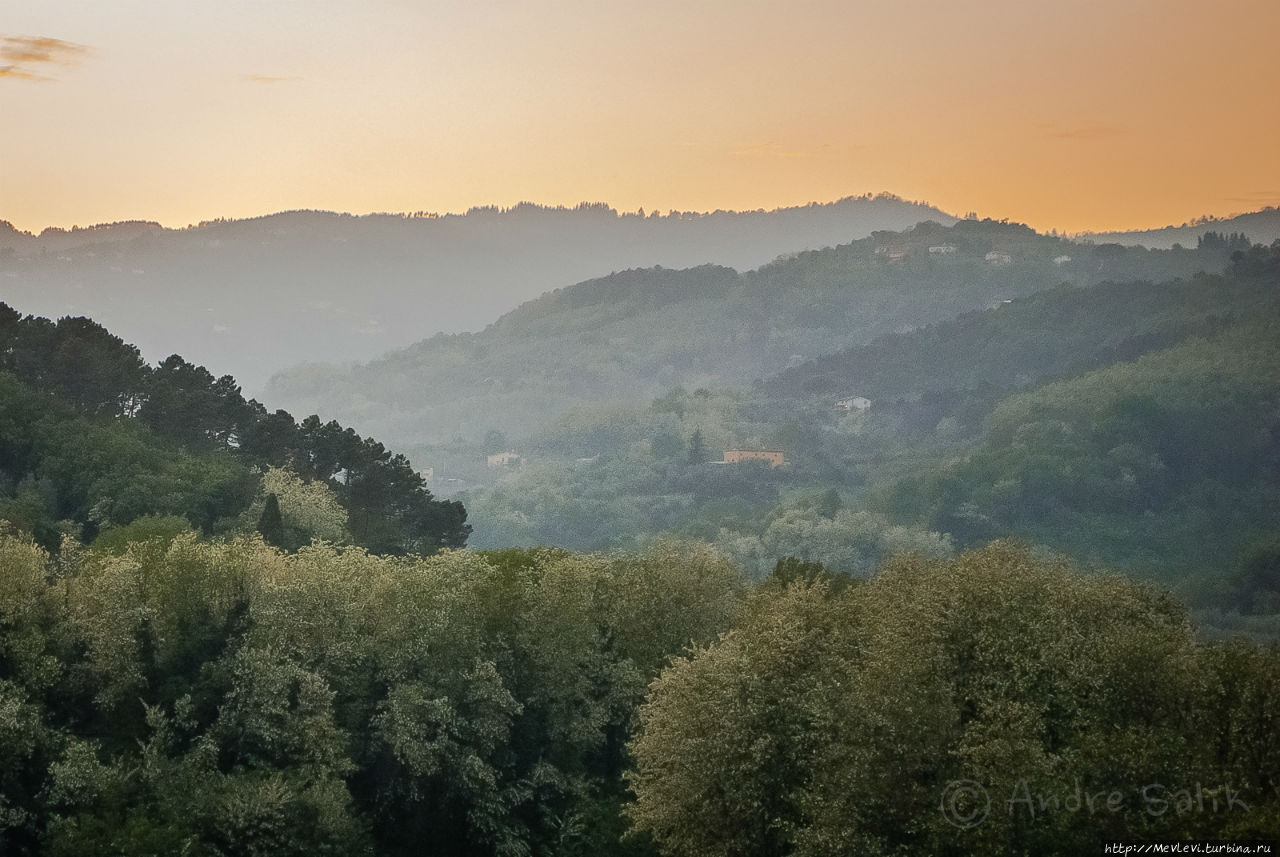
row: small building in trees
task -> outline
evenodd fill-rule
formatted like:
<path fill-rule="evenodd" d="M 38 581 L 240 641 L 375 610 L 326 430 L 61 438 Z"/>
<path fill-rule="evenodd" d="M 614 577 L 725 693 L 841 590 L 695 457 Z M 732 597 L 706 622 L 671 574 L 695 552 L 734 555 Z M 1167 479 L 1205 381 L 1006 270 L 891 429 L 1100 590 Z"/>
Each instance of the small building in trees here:
<path fill-rule="evenodd" d="M 844 412 L 864 412 L 870 408 L 872 403 L 870 399 L 862 396 L 854 396 L 838 400 L 835 406 L 836 410 Z"/>
<path fill-rule="evenodd" d="M 730 449 L 723 452 L 723 463 L 740 463 L 752 461 L 763 461 L 769 463 L 772 468 L 782 467 L 786 464 L 784 452 L 780 450 L 774 450 L 760 449 L 756 450 L 742 449 Z"/>
<path fill-rule="evenodd" d="M 521 456 L 516 452 L 511 450 L 487 455 L 486 460 L 488 468 L 500 468 L 518 466 L 522 461 Z"/>

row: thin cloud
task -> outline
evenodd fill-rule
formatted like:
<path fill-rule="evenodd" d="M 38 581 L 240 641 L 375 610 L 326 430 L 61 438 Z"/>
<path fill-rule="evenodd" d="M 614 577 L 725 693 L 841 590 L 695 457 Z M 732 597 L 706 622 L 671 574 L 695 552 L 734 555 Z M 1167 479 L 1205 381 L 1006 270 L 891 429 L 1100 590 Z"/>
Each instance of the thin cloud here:
<path fill-rule="evenodd" d="M 0 78 L 11 78 L 23 80 L 38 81 L 47 81 L 52 79 L 22 69 L 15 65 L 11 65 L 0 66 Z"/>
<path fill-rule="evenodd" d="M 91 52 L 87 46 L 48 37 L 0 36 L 0 60 L 7 64 L 0 66 L 0 77 L 32 81 L 48 81 L 54 79 L 36 70 L 39 66 L 53 66 L 68 67 L 74 65 Z"/>

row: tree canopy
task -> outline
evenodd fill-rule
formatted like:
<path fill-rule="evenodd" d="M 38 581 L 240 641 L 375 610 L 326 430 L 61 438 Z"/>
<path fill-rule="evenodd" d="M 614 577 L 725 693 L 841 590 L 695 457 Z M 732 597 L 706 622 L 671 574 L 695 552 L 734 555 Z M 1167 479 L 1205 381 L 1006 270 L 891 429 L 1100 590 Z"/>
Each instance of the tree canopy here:
<path fill-rule="evenodd" d="M 283 467 L 304 483 L 319 483 L 315 492 L 329 491 L 348 516 L 344 524 L 353 542 L 381 553 L 424 553 L 465 544 L 470 529 L 461 503 L 435 500 L 406 457 L 333 421 L 325 423 L 313 416 L 297 424 L 284 410 L 270 413 L 257 401 L 245 400 L 233 377 L 218 377 L 174 354 L 152 369 L 143 363 L 137 351 L 86 318 L 64 318 L 56 322 L 21 315 L 0 303 L 0 507 L 0 514 L 35 535 L 46 549 L 57 550 L 64 532 L 90 540 L 103 530 L 126 525 L 145 515 L 182 515 L 207 535 L 232 527 L 254 501 L 262 472 L 276 473 Z M 330 526 L 315 533 L 328 539 L 338 532 Z"/>

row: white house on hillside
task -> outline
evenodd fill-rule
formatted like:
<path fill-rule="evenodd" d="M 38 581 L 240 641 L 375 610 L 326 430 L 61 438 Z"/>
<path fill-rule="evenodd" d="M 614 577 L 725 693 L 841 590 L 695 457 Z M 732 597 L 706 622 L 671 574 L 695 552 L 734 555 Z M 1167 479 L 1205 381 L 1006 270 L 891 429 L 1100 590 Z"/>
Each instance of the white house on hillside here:
<path fill-rule="evenodd" d="M 516 451 L 506 451 L 498 453 L 487 455 L 486 463 L 489 468 L 499 468 L 519 465 L 521 462 L 521 457 Z"/>

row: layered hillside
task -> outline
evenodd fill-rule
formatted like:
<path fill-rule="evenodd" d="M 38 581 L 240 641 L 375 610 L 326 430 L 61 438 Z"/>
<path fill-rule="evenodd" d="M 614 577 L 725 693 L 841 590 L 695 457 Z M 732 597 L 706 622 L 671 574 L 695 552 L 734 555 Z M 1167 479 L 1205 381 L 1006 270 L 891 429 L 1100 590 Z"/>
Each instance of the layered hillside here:
<path fill-rule="evenodd" d="M 573 406 L 644 401 L 673 386 L 702 387 L 745 384 L 815 357 L 1067 283 L 1085 285 L 1109 280 L 1166 279 L 1222 268 L 1229 255 L 1225 248 L 1167 251 L 1076 243 L 1036 233 L 1024 226 L 990 221 L 961 221 L 949 227 L 928 221 L 902 232 L 881 232 L 851 243 L 783 258 L 745 274 L 714 265 L 684 270 L 657 268 L 628 271 L 551 292 L 507 314 L 478 334 L 440 335 L 367 364 L 350 367 L 315 365 L 298 367 L 272 379 L 266 397 L 290 409 L 361 422 L 396 442 L 409 444 L 478 437 L 493 429 L 517 436 L 540 430 Z"/>
<path fill-rule="evenodd" d="M 478 544 L 542 543 L 594 549 L 631 544 L 665 531 L 711 540 L 751 571 L 766 573 L 780 557 L 794 556 L 858 574 L 894 548 L 926 553 L 1010 537 L 1132 573 L 1197 582 L 1221 594 L 1235 586 L 1233 575 L 1275 537 L 1280 475 L 1280 245 L 1239 252 L 1224 272 L 1164 281 L 1061 286 L 805 363 L 743 391 L 675 389 L 637 406 L 579 410 L 519 446 L 528 462 L 502 475 L 497 485 L 464 495 L 476 517 Z M 722 464 L 723 450 L 745 447 L 775 449 L 786 458 L 783 468 Z M 452 469 L 451 448 L 424 451 Z M 1272 585 L 1264 574 L 1241 590 L 1251 593 Z M 863 408 L 839 405 L 861 396 Z"/>
<path fill-rule="evenodd" d="M 1168 249 L 1178 244 L 1185 246 L 1196 246 L 1199 239 L 1206 232 L 1215 232 L 1221 234 L 1242 234 L 1251 242 L 1267 245 L 1280 238 L 1280 208 L 1272 206 L 1260 210 L 1222 218 L 1204 217 L 1178 225 L 1171 225 L 1156 229 L 1126 231 L 1122 232 L 1085 234 L 1079 237 L 1097 242 L 1113 242 L 1129 245 L 1139 245 L 1151 248 Z"/>
<path fill-rule="evenodd" d="M 212 221 L 179 230 L 140 221 L 27 235 L 0 223 L 0 298 L 23 311 L 51 317 L 89 315 L 137 345 L 154 362 L 176 352 L 231 373 L 256 392 L 272 372 L 306 360 L 368 360 L 436 333 L 478 330 L 512 308 L 556 286 L 637 266 L 689 267 L 709 262 L 752 269 L 782 254 L 843 243 L 878 229 L 902 229 L 924 218 L 950 223 L 953 218 L 931 207 L 882 194 L 770 211 L 654 214 L 620 213 L 602 204 L 553 209 L 525 203 L 510 209 L 477 208 L 460 215 L 347 215 L 303 210 L 239 221 Z"/>

